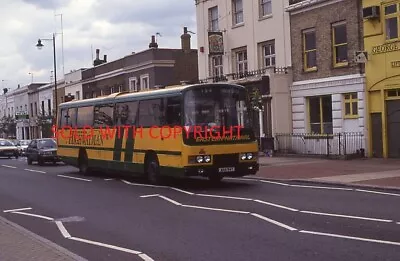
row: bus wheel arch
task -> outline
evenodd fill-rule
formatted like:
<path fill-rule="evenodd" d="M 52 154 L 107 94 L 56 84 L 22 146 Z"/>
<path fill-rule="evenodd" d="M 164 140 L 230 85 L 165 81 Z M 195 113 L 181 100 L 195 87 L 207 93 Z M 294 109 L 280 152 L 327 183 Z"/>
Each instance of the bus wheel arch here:
<path fill-rule="evenodd" d="M 79 150 L 78 163 L 77 161 L 80 174 L 84 175 L 88 175 L 90 171 L 88 165 L 88 158 L 86 150 L 87 149 L 81 148 Z"/>
<path fill-rule="evenodd" d="M 146 176 L 146 177 L 151 184 L 159 184 L 160 182 L 160 167 L 158 157 L 155 151 L 147 151 L 145 155 L 144 164 L 144 172 Z"/>

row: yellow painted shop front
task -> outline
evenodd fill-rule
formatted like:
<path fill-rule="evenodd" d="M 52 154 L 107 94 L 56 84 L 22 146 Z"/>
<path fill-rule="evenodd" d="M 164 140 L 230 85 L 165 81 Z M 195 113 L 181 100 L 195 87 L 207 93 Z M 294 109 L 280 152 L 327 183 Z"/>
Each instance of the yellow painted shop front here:
<path fill-rule="evenodd" d="M 364 40 L 365 50 L 368 54 L 368 60 L 366 63 L 366 93 L 368 98 L 366 109 L 368 113 L 367 122 L 366 126 L 369 126 L 369 156 L 375 157 L 394 158 L 400 158 L 400 29 L 400 1 L 363 0 L 364 34 Z"/>

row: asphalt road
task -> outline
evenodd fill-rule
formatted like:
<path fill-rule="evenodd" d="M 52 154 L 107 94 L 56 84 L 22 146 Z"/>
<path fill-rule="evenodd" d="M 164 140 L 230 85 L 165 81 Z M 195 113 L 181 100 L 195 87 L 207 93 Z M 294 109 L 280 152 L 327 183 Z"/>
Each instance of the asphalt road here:
<path fill-rule="evenodd" d="M 74 168 L 64 165 L 28 166 L 24 158 L 16 160 L 0 159 L 0 215 L 56 243 L 89 260 L 101 261 L 105 260 L 186 261 L 239 261 L 294 260 L 298 261 L 363 260 L 400 260 L 400 193 L 342 187 L 333 187 L 294 183 L 276 183 L 268 181 L 241 179 L 227 179 L 222 185 L 212 186 L 205 180 L 194 179 L 169 181 L 164 187 L 150 186 L 140 180 L 125 177 L 99 175 L 95 177 L 81 177 Z"/>

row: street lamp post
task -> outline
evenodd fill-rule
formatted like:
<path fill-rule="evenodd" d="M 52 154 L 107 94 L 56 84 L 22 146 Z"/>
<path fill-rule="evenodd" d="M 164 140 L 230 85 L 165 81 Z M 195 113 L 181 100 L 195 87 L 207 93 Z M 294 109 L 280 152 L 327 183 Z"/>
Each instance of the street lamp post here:
<path fill-rule="evenodd" d="M 29 72 L 29 75 L 31 75 L 31 83 L 33 83 L 33 73 Z"/>
<path fill-rule="evenodd" d="M 52 39 L 38 39 L 38 42 L 36 46 L 39 50 L 44 46 L 42 43 L 43 40 L 46 41 L 52 41 L 53 43 L 53 53 L 54 71 L 54 81 L 55 99 L 55 119 L 57 119 L 58 109 L 58 103 L 57 86 L 56 67 L 56 54 L 55 33 L 53 33 L 52 38 Z"/>

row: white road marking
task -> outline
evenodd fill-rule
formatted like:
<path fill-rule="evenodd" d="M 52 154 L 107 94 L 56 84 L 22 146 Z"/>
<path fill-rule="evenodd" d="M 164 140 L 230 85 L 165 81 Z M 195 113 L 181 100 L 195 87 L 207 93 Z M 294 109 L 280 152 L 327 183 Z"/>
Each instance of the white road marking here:
<path fill-rule="evenodd" d="M 355 190 L 354 189 L 348 188 L 330 187 L 322 186 L 317 186 L 301 185 L 288 185 L 292 187 L 304 188 L 321 189 L 334 190 L 351 191 Z"/>
<path fill-rule="evenodd" d="M 169 197 L 165 197 L 161 195 L 158 195 L 158 197 L 162 198 L 176 205 L 181 206 L 182 204 L 178 202 L 168 198 Z"/>
<path fill-rule="evenodd" d="M 251 213 L 251 215 L 266 221 L 268 222 L 276 225 L 289 230 L 292 231 L 297 231 L 297 229 L 289 226 L 277 221 L 273 220 L 261 215 L 255 213 Z"/>
<path fill-rule="evenodd" d="M 61 233 L 64 237 L 65 238 L 71 238 L 71 236 L 64 226 L 62 222 L 60 221 L 55 221 L 56 224 Z"/>
<path fill-rule="evenodd" d="M 86 179 L 75 177 L 68 176 L 64 175 L 58 175 L 56 176 L 66 178 L 78 180 L 83 181 L 90 182 L 93 180 Z"/>
<path fill-rule="evenodd" d="M 161 188 L 169 188 L 165 186 L 152 185 L 148 184 L 144 184 L 134 183 L 124 180 L 121 181 L 129 185 L 138 186 L 150 187 Z"/>
<path fill-rule="evenodd" d="M 153 259 L 147 255 L 145 254 L 139 254 L 139 256 L 142 260 L 147 261 L 154 261 L 154 259 Z"/>
<path fill-rule="evenodd" d="M 33 209 L 29 207 L 27 208 L 23 208 L 15 209 L 5 210 L 3 211 L 4 213 L 18 211 L 29 210 Z"/>
<path fill-rule="evenodd" d="M 182 207 L 193 208 L 208 210 L 215 211 L 228 212 L 232 213 L 245 214 L 249 214 L 250 212 L 241 211 L 225 209 L 215 208 L 206 207 L 191 205 L 182 205 Z"/>
<path fill-rule="evenodd" d="M 159 196 L 159 194 L 152 194 L 150 195 L 143 195 L 139 197 L 144 198 Z"/>
<path fill-rule="evenodd" d="M 400 197 L 400 194 L 392 193 L 381 192 L 368 190 L 360 189 L 355 189 L 355 191 L 362 192 L 377 194 L 385 195 L 396 196 Z"/>
<path fill-rule="evenodd" d="M 291 186 L 288 184 L 277 182 L 265 180 L 257 180 L 263 183 L 268 183 L 277 185 L 286 186 Z"/>
<path fill-rule="evenodd" d="M 170 188 L 176 191 L 191 195 L 194 195 L 194 193 L 183 190 L 176 188 L 172 187 Z"/>
<path fill-rule="evenodd" d="M 71 237 L 68 239 L 90 244 L 104 247 L 129 253 L 137 255 L 141 254 L 141 252 L 134 250 L 129 249 L 116 246 L 102 243 L 94 241 L 84 239 L 75 237 Z"/>
<path fill-rule="evenodd" d="M 47 172 L 43 171 L 30 169 L 23 169 L 26 171 L 34 172 L 41 173 L 45 174 Z"/>
<path fill-rule="evenodd" d="M 318 215 L 329 216 L 336 217 L 340 217 L 352 219 L 368 220 L 371 221 L 385 222 L 389 223 L 394 221 L 392 220 L 383 219 L 371 218 L 356 216 L 344 215 L 338 214 L 322 213 L 320 212 L 306 211 L 301 211 L 299 212 L 304 213 Z"/>
<path fill-rule="evenodd" d="M 10 168 L 14 168 L 12 169 L 18 168 L 14 166 L 4 165 L 0 165 L 3 167 Z"/>
<path fill-rule="evenodd" d="M 300 210 L 288 207 L 285 206 L 272 203 L 261 200 L 255 199 L 256 200 L 252 200 L 261 204 L 263 204 L 273 206 L 279 208 L 285 209 L 290 211 L 294 211 L 295 212 Z"/>
<path fill-rule="evenodd" d="M 108 179 L 103 179 L 106 181 L 110 181 L 115 179 L 110 178 Z"/>
<path fill-rule="evenodd" d="M 395 223 L 398 224 L 400 225 L 400 222 Z"/>
<path fill-rule="evenodd" d="M 34 214 L 22 212 L 17 211 L 13 212 L 10 213 L 23 215 L 30 216 L 40 218 L 51 221 L 55 220 L 54 219 L 46 216 Z"/>
<path fill-rule="evenodd" d="M 301 230 L 300 233 L 305 233 L 309 234 L 325 236 L 341 238 L 348 239 L 363 241 L 375 243 L 387 244 L 400 246 L 400 242 L 387 241 L 381 240 L 372 239 L 357 237 L 348 236 L 336 234 L 324 233 L 311 231 Z"/>
<path fill-rule="evenodd" d="M 235 197 L 229 196 L 222 196 L 218 195 L 204 194 L 194 194 L 193 192 L 193 195 L 205 197 L 223 198 L 229 199 L 242 200 L 247 201 L 251 201 L 254 199 L 248 198 Z"/>

